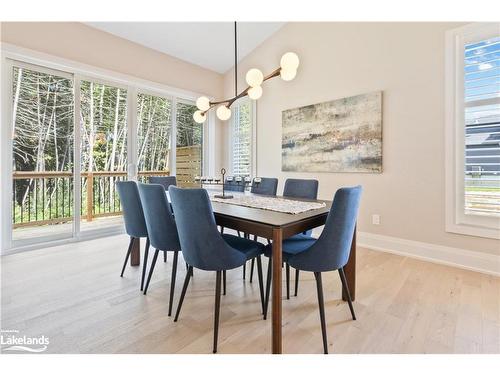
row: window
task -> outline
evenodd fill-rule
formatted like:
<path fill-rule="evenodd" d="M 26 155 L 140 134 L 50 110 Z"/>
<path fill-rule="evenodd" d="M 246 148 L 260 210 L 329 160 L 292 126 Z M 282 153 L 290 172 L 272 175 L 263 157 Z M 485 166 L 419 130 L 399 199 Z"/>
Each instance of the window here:
<path fill-rule="evenodd" d="M 447 201 L 446 205 L 447 231 L 493 238 L 500 238 L 500 24 L 474 24 L 458 29 L 450 31 L 447 36 L 446 87 L 446 120 L 447 124 L 446 141 L 446 189 Z"/>
<path fill-rule="evenodd" d="M 232 168 L 232 174 L 239 176 L 251 176 L 255 174 L 253 170 L 254 166 L 253 157 L 254 154 L 253 149 L 254 129 L 253 122 L 253 106 L 251 101 L 247 98 L 239 101 L 233 106 L 233 112 L 231 128 L 231 143 L 230 147 L 231 153 L 230 157 Z"/>

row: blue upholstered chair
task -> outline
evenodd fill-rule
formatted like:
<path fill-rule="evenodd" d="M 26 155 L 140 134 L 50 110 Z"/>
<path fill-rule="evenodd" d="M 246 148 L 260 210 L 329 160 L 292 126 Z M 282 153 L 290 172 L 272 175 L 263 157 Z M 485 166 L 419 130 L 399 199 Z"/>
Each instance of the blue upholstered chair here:
<path fill-rule="evenodd" d="M 347 188 L 341 188 L 336 193 L 322 233 L 317 240 L 313 238 L 298 240 L 283 240 L 283 260 L 296 269 L 304 271 L 314 272 L 317 286 L 318 299 L 323 340 L 324 354 L 328 353 L 325 316 L 321 272 L 338 270 L 342 285 L 346 295 L 353 320 L 356 319 L 343 267 L 347 264 L 349 258 L 353 235 L 355 230 L 362 189 L 361 186 Z M 269 299 L 269 289 L 267 287 L 264 313 L 266 316 Z M 269 257 L 272 250 L 271 245 L 267 245 L 265 252 Z"/>
<path fill-rule="evenodd" d="M 141 282 L 141 292 L 143 289 L 145 276 L 150 242 L 144 216 L 138 189 L 135 181 L 120 181 L 115 184 L 117 189 L 121 203 L 126 232 L 130 237 L 129 246 L 120 276 L 122 278 L 131 252 L 134 240 L 137 239 L 147 237 L 146 241 Z"/>
<path fill-rule="evenodd" d="M 171 186 L 169 190 L 170 197 L 173 208 L 184 258 L 189 267 L 186 276 L 174 321 L 178 320 L 184 298 L 194 267 L 203 270 L 216 272 L 215 311 L 214 326 L 214 335 L 213 352 L 217 352 L 217 346 L 221 290 L 221 276 L 225 276 L 225 271 L 242 266 L 248 259 L 257 258 L 260 291 L 262 310 L 264 306 L 261 256 L 264 246 L 260 243 L 236 236 L 218 233 L 217 227 L 207 191 L 203 189 L 182 189 Z"/>
<path fill-rule="evenodd" d="M 278 178 L 272 178 L 262 177 L 258 183 L 254 179 L 252 183 L 251 190 L 250 192 L 254 194 L 273 196 L 276 196 L 278 184 Z M 253 280 L 254 266 L 255 261 L 253 258 L 251 263 L 250 280 L 250 284 Z M 246 263 L 243 267 L 243 279 L 245 279 L 246 271 Z M 257 237 L 258 236 L 254 235 L 254 241 L 257 241 Z M 248 237 L 247 233 L 244 235 Z M 269 238 L 267 241 L 269 242 Z"/>
<path fill-rule="evenodd" d="M 148 231 L 151 244 L 155 249 L 154 255 L 144 290 L 144 295 L 146 294 L 150 283 L 159 252 L 173 251 L 174 255 L 172 269 L 170 290 L 168 314 L 171 317 L 173 299 L 175 288 L 178 254 L 181 249 L 177 232 L 176 224 L 163 186 L 159 184 L 144 184 L 140 183 L 138 186 L 140 197 L 144 211 L 145 220 Z"/>
<path fill-rule="evenodd" d="M 227 177 L 224 184 L 224 187 L 225 191 L 244 192 L 245 190 L 245 183 L 242 181 L 238 183 L 235 181 L 228 181 Z"/>
<path fill-rule="evenodd" d="M 319 185 L 318 180 L 310 179 L 286 179 L 283 193 L 283 197 L 305 199 L 317 199 Z M 286 265 L 286 275 L 287 297 L 289 300 L 290 290 L 290 267 L 288 263 Z M 289 240 L 293 239 L 298 240 L 311 237 L 312 233 L 312 229 L 303 233 L 292 236 Z M 295 290 L 294 295 L 297 296 L 298 290 L 299 274 L 299 270 L 295 269 Z"/>
<path fill-rule="evenodd" d="M 154 184 L 159 184 L 163 186 L 166 192 L 167 191 L 168 191 L 169 186 L 173 185 L 175 186 L 177 185 L 176 176 L 151 176 L 149 179 L 149 183 Z M 165 250 L 163 253 L 164 262 L 168 261 L 167 260 L 167 253 Z"/>
<path fill-rule="evenodd" d="M 154 184 L 159 184 L 163 186 L 165 191 L 167 191 L 169 187 L 169 186 L 173 185 L 176 186 L 177 184 L 176 180 L 176 176 L 151 176 L 149 179 L 149 183 Z"/>

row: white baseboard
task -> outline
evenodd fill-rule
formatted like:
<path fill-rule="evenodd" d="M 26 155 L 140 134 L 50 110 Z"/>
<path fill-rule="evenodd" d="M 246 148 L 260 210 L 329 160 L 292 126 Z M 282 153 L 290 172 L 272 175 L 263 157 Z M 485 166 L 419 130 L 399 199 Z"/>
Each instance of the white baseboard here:
<path fill-rule="evenodd" d="M 357 245 L 374 250 L 386 252 L 432 262 L 493 275 L 500 276 L 500 255 L 488 254 L 475 251 L 438 245 L 399 238 L 363 232 L 357 232 Z"/>

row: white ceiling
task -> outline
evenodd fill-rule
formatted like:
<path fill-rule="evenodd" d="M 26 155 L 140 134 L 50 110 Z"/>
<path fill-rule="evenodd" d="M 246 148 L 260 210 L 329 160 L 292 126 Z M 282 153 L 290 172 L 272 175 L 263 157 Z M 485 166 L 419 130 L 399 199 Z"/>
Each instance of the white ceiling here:
<path fill-rule="evenodd" d="M 224 73 L 234 66 L 234 24 L 230 22 L 86 22 L 87 25 L 107 32 L 172 56 L 220 73 Z M 238 32 L 238 55 L 239 61 L 285 24 L 281 22 L 239 22 L 237 26 Z"/>

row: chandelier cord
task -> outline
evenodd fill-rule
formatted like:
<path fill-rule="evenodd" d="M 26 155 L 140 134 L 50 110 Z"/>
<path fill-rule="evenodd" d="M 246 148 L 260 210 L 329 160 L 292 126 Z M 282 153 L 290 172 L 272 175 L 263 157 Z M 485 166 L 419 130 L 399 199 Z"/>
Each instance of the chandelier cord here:
<path fill-rule="evenodd" d="M 235 20 L 234 25 L 234 45 L 235 49 L 234 53 L 235 61 L 235 96 L 239 95 L 238 94 L 238 89 L 237 91 L 238 86 L 237 81 L 237 23 Z"/>

